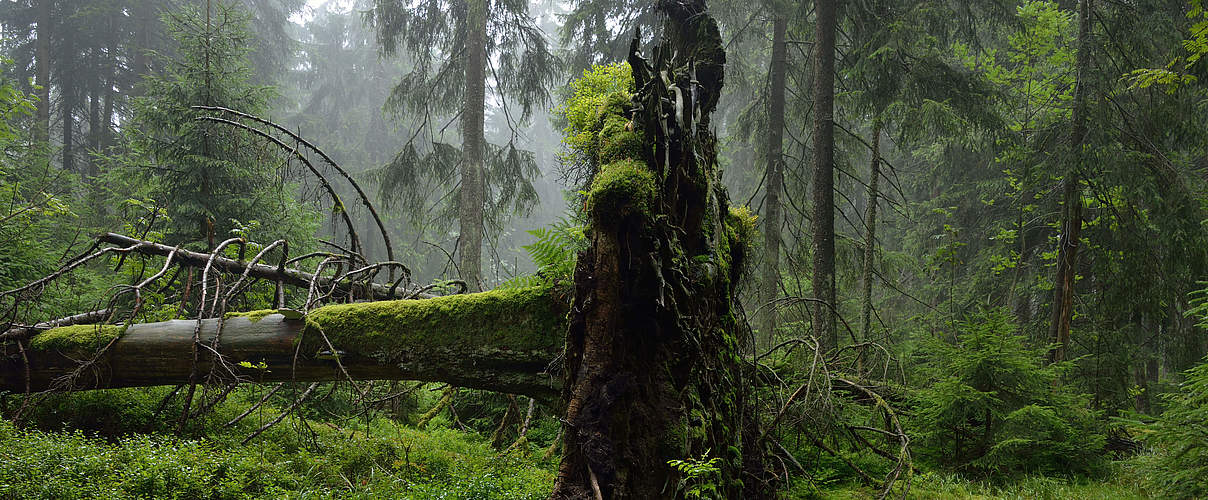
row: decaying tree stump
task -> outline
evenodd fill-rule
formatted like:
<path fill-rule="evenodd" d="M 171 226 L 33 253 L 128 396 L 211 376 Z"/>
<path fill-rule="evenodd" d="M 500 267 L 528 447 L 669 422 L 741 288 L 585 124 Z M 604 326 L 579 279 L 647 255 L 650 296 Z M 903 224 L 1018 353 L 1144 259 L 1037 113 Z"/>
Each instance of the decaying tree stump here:
<path fill-rule="evenodd" d="M 650 64 L 637 53 L 637 39 L 629 59 L 637 88 L 631 96 L 611 96 L 599 112 L 600 165 L 585 200 L 591 219 L 591 248 L 579 256 L 574 300 L 566 346 L 565 429 L 566 450 L 552 498 L 654 499 L 683 497 L 687 485 L 668 462 L 675 459 L 718 460 L 716 473 L 695 480 L 714 485 L 723 498 L 757 498 L 769 495 L 762 484 L 762 453 L 746 429 L 750 429 L 739 348 L 749 342 L 749 333 L 735 317 L 734 293 L 754 229 L 754 218 L 745 209 L 730 207 L 719 177 L 714 138 L 707 125 L 723 85 L 725 57 L 717 25 L 705 10 L 704 0 L 659 0 L 658 8 L 668 17 L 661 46 L 656 47 Z"/>

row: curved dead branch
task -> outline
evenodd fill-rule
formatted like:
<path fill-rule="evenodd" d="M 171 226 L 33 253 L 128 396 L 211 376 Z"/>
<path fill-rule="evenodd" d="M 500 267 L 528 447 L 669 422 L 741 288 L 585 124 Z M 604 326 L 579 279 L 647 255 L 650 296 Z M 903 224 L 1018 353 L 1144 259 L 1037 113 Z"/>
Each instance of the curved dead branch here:
<path fill-rule="evenodd" d="M 192 109 L 207 111 L 215 111 L 229 114 L 268 126 L 288 136 L 303 146 L 319 155 L 322 160 L 334 169 L 347 180 L 357 193 L 361 201 L 370 213 L 378 227 L 384 242 L 387 252 L 387 260 L 395 260 L 391 241 L 383 222 L 369 198 L 353 177 L 322 150 L 297 134 L 282 126 L 271 121 L 249 114 L 223 107 L 215 106 L 193 106 Z"/>

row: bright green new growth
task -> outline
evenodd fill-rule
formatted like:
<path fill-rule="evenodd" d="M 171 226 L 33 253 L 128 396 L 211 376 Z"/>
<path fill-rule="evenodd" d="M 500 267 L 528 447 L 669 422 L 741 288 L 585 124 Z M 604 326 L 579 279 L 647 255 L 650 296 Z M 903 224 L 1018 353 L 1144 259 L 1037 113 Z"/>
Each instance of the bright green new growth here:
<path fill-rule="evenodd" d="M 480 293 L 456 295 L 422 300 L 404 300 L 332 305 L 310 312 L 306 317 L 306 328 L 301 338 L 304 352 L 328 349 L 319 332 L 323 332 L 336 348 L 371 356 L 385 362 L 395 360 L 409 349 L 422 345 L 427 348 L 472 351 L 479 349 L 504 349 L 512 351 L 535 351 L 556 349 L 562 343 L 566 321 L 566 307 L 554 297 L 556 290 L 551 285 L 529 288 L 499 289 Z"/>
<path fill-rule="evenodd" d="M 112 340 L 121 336 L 126 330 L 126 326 L 116 325 L 74 325 L 54 328 L 34 336 L 30 341 L 30 349 L 37 351 L 46 351 L 53 350 L 68 353 L 86 353 L 95 351 Z"/>
<path fill-rule="evenodd" d="M 566 117 L 567 124 L 563 131 L 563 142 L 567 147 L 567 151 L 560 155 L 560 160 L 571 169 L 582 172 L 590 172 L 599 165 L 623 158 L 639 158 L 642 139 L 640 132 L 632 130 L 624 116 L 625 109 L 629 106 L 634 85 L 631 69 L 627 63 L 616 63 L 610 65 L 593 67 L 571 83 L 573 94 L 567 102 L 554 111 Z"/>

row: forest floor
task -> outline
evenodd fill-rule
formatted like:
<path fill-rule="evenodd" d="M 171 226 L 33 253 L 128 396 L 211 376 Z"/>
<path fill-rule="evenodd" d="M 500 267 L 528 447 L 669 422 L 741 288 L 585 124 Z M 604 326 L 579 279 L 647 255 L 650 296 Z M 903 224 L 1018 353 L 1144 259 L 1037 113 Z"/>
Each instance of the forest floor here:
<path fill-rule="evenodd" d="M 502 452 L 491 446 L 490 431 L 499 417 L 483 410 L 497 404 L 488 393 L 467 393 L 461 397 L 457 422 L 442 414 L 420 430 L 410 423 L 440 397 L 436 390 L 418 390 L 419 398 L 409 404 L 408 418 L 399 420 L 348 411 L 339 393 L 304 410 L 304 418 L 289 417 L 245 445 L 240 443 L 263 424 L 272 421 L 289 402 L 289 389 L 235 425 L 225 425 L 261 398 L 265 388 L 250 387 L 236 391 L 209 414 L 191 421 L 180 439 L 175 434 L 180 397 L 161 405 L 170 388 L 96 391 L 54 396 L 25 413 L 22 428 L 0 419 L 0 498 L 45 499 L 88 498 L 406 498 L 410 499 L 531 500 L 544 499 L 553 485 L 557 457 L 545 453 L 556 436 L 556 421 L 548 416 L 535 420 L 527 438 Z M 1115 464 L 1112 475 L 1101 482 L 1028 477 L 1005 483 L 971 482 L 953 474 L 926 472 L 915 475 L 907 499 L 1119 499 L 1148 498 L 1128 461 Z M 844 483 L 841 475 L 821 488 L 805 479 L 795 480 L 782 494 L 787 499 L 873 499 L 877 493 L 868 487 Z M 5 402 L 10 413 L 20 399 L 9 397 Z"/>
<path fill-rule="evenodd" d="M 915 478 L 905 498 L 924 500 L 992 499 L 1013 500 L 1121 500 L 1155 498 L 1147 494 L 1136 482 L 1123 473 L 1100 482 L 1087 480 L 1072 480 L 1034 476 L 1027 477 L 1001 484 L 965 480 L 955 475 L 931 473 L 925 473 Z M 869 488 L 860 486 L 848 486 L 822 490 L 821 495 L 809 495 L 797 498 L 820 498 L 826 500 L 861 500 L 876 497 L 877 492 Z"/>

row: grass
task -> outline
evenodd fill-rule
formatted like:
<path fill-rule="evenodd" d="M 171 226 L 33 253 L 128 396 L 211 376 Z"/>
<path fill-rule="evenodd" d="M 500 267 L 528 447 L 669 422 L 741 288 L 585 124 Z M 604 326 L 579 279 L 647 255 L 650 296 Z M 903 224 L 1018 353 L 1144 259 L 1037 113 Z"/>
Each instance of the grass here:
<path fill-rule="evenodd" d="M 990 500 L 1125 500 L 1153 498 L 1122 467 L 1117 467 L 1116 474 L 1101 481 L 1082 479 L 1071 480 L 1038 476 L 1028 476 L 1012 481 L 999 484 L 981 481 L 970 481 L 954 474 L 928 472 L 915 476 L 906 498 L 925 500 L 960 500 L 967 499 Z M 812 491 L 809 485 L 802 481 L 789 490 L 790 498 L 804 498 L 834 500 L 850 500 L 874 498 L 878 492 L 863 486 L 847 485 Z M 901 491 L 897 489 L 895 498 L 901 498 Z"/>

